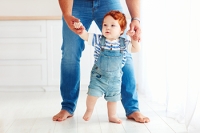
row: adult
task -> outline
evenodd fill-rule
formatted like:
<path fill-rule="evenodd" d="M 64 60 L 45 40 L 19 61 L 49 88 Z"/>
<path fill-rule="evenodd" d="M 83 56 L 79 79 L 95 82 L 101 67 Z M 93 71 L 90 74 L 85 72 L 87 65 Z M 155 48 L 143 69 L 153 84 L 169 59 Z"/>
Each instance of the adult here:
<path fill-rule="evenodd" d="M 74 22 L 78 22 L 81 20 L 87 31 L 90 27 L 93 20 L 101 30 L 102 28 L 102 21 L 105 14 L 111 10 L 118 10 L 123 12 L 123 9 L 120 0 L 59 0 L 60 7 L 63 15 L 63 25 L 62 29 L 63 35 L 63 43 L 61 49 L 62 49 L 61 70 L 61 74 L 60 89 L 63 102 L 61 103 L 62 107 L 59 113 L 53 116 L 53 121 L 62 121 L 68 118 L 68 117 L 72 117 L 76 108 L 77 102 L 79 96 L 80 84 L 80 60 L 82 52 L 85 46 L 84 42 L 77 34 L 82 33 L 84 26 L 78 29 L 74 28 Z M 122 97 L 121 101 L 125 110 L 127 118 L 135 120 L 137 122 L 145 123 L 150 121 L 150 119 L 142 114 L 139 110 L 139 106 L 137 93 L 135 79 L 134 74 L 133 63 L 131 53 L 126 55 L 127 58 L 126 63 L 122 70 L 123 71 L 121 93 L 121 97 Z M 130 25 L 130 31 L 135 32 L 133 36 L 134 40 L 140 41 L 140 31 L 141 33 L 140 24 L 140 0 L 125 0 L 129 11 L 132 18 Z"/>

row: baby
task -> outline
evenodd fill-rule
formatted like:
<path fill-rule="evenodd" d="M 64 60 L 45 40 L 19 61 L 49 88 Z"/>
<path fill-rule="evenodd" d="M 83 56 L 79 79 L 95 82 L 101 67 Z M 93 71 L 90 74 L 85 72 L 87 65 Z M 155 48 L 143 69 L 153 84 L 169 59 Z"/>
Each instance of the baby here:
<path fill-rule="evenodd" d="M 91 69 L 90 83 L 88 87 L 88 94 L 86 102 L 87 108 L 83 118 L 87 122 L 90 118 L 94 109 L 97 99 L 103 95 L 107 102 L 108 116 L 109 121 L 115 123 L 121 124 L 122 120 L 118 118 L 116 113 L 117 107 L 117 101 L 121 101 L 121 88 L 122 68 L 126 62 L 126 54 L 129 52 L 137 52 L 140 50 L 140 46 L 138 42 L 133 39 L 134 32 L 128 31 L 127 34 L 131 37 L 131 41 L 124 38 L 120 37 L 124 32 L 126 28 L 127 23 L 125 15 L 119 11 L 113 10 L 105 15 L 103 20 L 102 27 L 102 35 L 89 33 L 84 29 L 79 36 L 84 40 L 88 42 L 88 44 L 94 46 L 94 55 L 95 61 L 92 70 Z M 81 22 L 77 23 L 74 23 L 74 27 L 78 29 L 83 26 Z"/>

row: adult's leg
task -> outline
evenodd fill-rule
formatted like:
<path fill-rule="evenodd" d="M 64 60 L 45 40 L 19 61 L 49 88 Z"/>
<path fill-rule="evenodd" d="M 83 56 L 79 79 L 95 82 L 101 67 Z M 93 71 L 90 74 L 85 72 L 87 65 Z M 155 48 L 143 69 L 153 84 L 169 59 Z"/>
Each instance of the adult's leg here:
<path fill-rule="evenodd" d="M 123 73 L 122 80 L 122 88 L 121 90 L 122 100 L 121 100 L 123 105 L 125 109 L 127 118 L 132 119 L 138 122 L 145 123 L 143 122 L 148 122 L 150 121 L 149 118 L 140 113 L 139 109 L 138 96 L 137 94 L 136 85 L 134 73 L 134 69 L 133 62 L 131 54 L 127 54 L 127 60 L 125 65 L 122 69 Z"/>
<path fill-rule="evenodd" d="M 63 18 L 63 25 L 62 29 L 63 37 L 62 51 L 61 68 L 61 73 L 60 90 L 63 102 L 61 103 L 62 107 L 60 112 L 53 117 L 54 122 L 55 121 L 62 121 L 71 116 L 72 116 L 76 108 L 76 106 L 79 94 L 80 84 L 80 60 L 82 52 L 84 49 L 84 41 L 77 35 L 69 29 L 66 23 Z M 92 1 L 76 0 L 74 0 L 74 4 L 73 8 L 72 15 L 80 19 L 83 24 L 87 30 L 90 26 L 92 21 Z"/>
<path fill-rule="evenodd" d="M 121 100 L 125 109 L 126 113 L 127 116 L 131 114 L 132 112 L 139 111 L 138 96 L 137 97 L 136 85 L 134 71 L 133 67 L 134 68 L 132 59 L 131 54 L 127 54 L 127 60 L 125 65 L 122 69 L 123 73 L 122 80 L 122 100 Z"/>

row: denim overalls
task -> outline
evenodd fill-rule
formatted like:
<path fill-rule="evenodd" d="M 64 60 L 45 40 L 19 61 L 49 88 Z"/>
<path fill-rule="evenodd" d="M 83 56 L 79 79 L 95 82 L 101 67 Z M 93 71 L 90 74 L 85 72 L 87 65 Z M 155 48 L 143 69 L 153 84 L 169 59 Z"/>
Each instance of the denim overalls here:
<path fill-rule="evenodd" d="M 104 49 L 103 48 L 104 44 L 105 46 L 105 38 L 103 35 L 100 42 L 101 51 L 99 56 L 92 69 L 91 74 L 90 83 L 89 87 L 88 94 L 92 96 L 101 97 L 104 93 L 104 99 L 105 97 L 106 101 L 115 102 L 121 100 L 121 88 L 122 68 L 122 63 L 123 55 L 124 51 L 121 49 L 125 47 L 124 38 L 121 38 L 120 36 L 120 50 L 112 50 L 112 47 L 110 50 Z"/>

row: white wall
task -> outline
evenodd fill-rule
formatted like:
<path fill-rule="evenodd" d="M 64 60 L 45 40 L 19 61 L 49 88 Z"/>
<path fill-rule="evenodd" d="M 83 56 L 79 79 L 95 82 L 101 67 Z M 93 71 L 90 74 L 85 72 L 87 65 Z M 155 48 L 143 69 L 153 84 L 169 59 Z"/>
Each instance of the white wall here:
<path fill-rule="evenodd" d="M 61 11 L 58 2 L 58 0 L 0 0 L 0 16 L 61 16 Z"/>
<path fill-rule="evenodd" d="M 59 5 L 58 0 L 0 0 L 0 16 L 61 16 L 61 11 Z M 60 51 L 56 52 L 58 53 L 54 52 L 54 56 L 50 56 L 42 58 L 43 64 L 45 64 L 43 68 L 49 67 L 53 67 L 52 68 L 48 68 L 48 70 L 44 69 L 45 70 L 40 72 L 45 72 L 44 74 L 42 73 L 42 75 L 47 75 L 50 77 L 44 76 L 41 82 L 30 84 L 27 85 L 38 85 L 40 86 L 57 85 L 59 84 L 59 65 L 54 66 L 51 65 L 52 62 L 56 60 L 60 60 L 60 56 L 58 59 L 56 55 L 60 55 Z M 81 59 L 82 66 L 81 77 L 81 84 L 85 85 L 89 83 L 89 79 L 90 73 L 91 68 L 88 68 L 88 66 L 92 67 L 93 63 L 93 51 L 90 47 L 86 45 L 86 47 L 83 53 L 83 55 Z M 55 48 L 54 47 L 54 43 L 60 45 L 55 45 L 57 49 L 61 50 L 60 49 L 61 42 L 57 41 L 59 40 L 61 36 L 56 34 L 57 36 L 52 40 L 56 39 L 56 43 L 48 38 L 48 36 L 51 32 L 48 32 L 51 27 L 51 25 L 49 28 L 47 23 L 47 35 L 43 38 L 47 38 L 47 44 L 45 43 L 46 48 L 47 46 L 47 51 L 44 51 L 44 55 L 48 54 L 48 53 L 52 54 L 51 49 Z M 136 76 L 137 78 L 138 60 L 138 54 L 133 54 L 135 69 Z M 29 22 L 20 21 L 14 20 L 18 22 L 10 21 L 14 26 L 16 29 L 18 25 L 27 25 L 25 24 Z M 56 31 L 61 30 L 61 24 L 59 25 L 52 23 L 53 29 Z M 97 27 L 96 28 L 94 23 L 89 31 L 93 32 L 100 32 Z M 129 15 L 127 10 L 125 1 L 121 0 L 122 4 L 127 15 Z M 19 80 L 13 80 L 17 83 L 12 85 L 24 85 L 17 81 Z M 24 64 L 33 60 L 22 60 Z M 6 82 L 2 82 L 2 84 L 0 82 L 0 86 L 1 85 L 7 86 Z M 0 37 L 4 37 L 6 34 L 2 32 L 0 32 L 1 33 L 2 33 Z M 20 53 L 14 53 L 18 58 L 19 54 Z M 35 58 L 36 56 L 32 59 L 38 61 L 38 58 Z M 32 37 L 33 41 L 36 37 Z M 17 59 L 20 63 L 21 59 Z M 3 30 L 7 28 L 6 27 L 2 29 Z M 0 41 L 4 40 L 2 39 L 0 38 Z M 11 40 L 11 38 L 10 38 L 6 40 Z M 50 57 L 53 57 L 53 59 L 50 59 Z M 88 60 L 88 57 L 90 57 L 90 60 Z M 4 42 L 0 42 L 1 43 L 5 44 Z M 59 29 L 54 29 L 56 27 Z M 21 36 L 21 30 L 20 32 L 19 36 L 20 34 Z M 14 60 L 11 60 L 11 64 L 12 62 Z M 10 28 L 8 27 L 7 27 L 8 30 Z M 9 36 L 11 34 L 9 33 L 8 33 Z M 2 56 L 3 58 L 6 56 Z M 14 77 L 12 78 L 16 78 L 18 77 Z M 23 82 L 26 80 L 22 80 Z M 54 59 L 55 56 L 56 59 Z M 53 30 L 52 31 L 54 34 Z M 54 71 L 51 70 L 53 69 Z"/>

